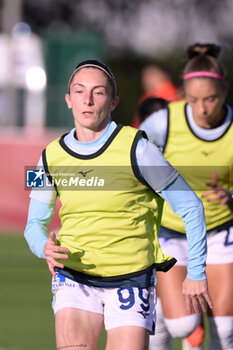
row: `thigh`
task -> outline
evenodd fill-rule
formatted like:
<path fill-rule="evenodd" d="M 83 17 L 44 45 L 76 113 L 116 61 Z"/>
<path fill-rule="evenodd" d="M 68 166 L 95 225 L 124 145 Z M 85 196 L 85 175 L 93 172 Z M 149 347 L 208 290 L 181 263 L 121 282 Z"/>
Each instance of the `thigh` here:
<path fill-rule="evenodd" d="M 157 287 L 156 285 L 157 294 L 161 301 L 164 316 L 169 319 L 179 318 L 188 315 L 186 308 L 185 301 L 184 297 L 182 293 L 182 288 L 183 282 L 187 274 L 188 245 L 186 237 L 182 238 L 167 238 L 159 237 L 159 240 L 163 253 L 175 257 L 177 261 L 176 265 L 166 272 L 158 272 L 157 275 Z"/>
<path fill-rule="evenodd" d="M 209 314 L 216 316 L 233 316 L 233 302 L 232 304 L 233 296 L 233 263 L 224 264 L 207 265 L 206 272 L 207 270 L 208 286 L 209 290 L 214 306 L 213 310 Z"/>
<path fill-rule="evenodd" d="M 142 350 L 148 350 L 149 342 L 149 333 L 145 328 L 134 326 L 126 326 L 124 327 L 120 327 L 112 329 L 110 329 L 107 333 L 107 341 L 106 350 Z"/>
<path fill-rule="evenodd" d="M 69 307 L 68 308 L 64 308 L 57 312 L 55 318 L 56 342 L 58 350 L 65 349 L 75 350 L 74 349 L 86 348 L 90 350 L 94 350 L 97 348 L 98 340 L 99 339 L 103 324 L 103 315 L 96 313 Z"/>
<path fill-rule="evenodd" d="M 187 273 L 187 270 L 185 266 L 174 266 L 172 269 L 166 272 L 158 272 L 157 275 L 157 287 L 156 285 L 157 294 L 161 301 L 163 312 L 165 317 L 170 319 L 182 317 L 188 315 L 186 308 L 185 303 L 184 297 L 182 293 L 182 285 Z"/>

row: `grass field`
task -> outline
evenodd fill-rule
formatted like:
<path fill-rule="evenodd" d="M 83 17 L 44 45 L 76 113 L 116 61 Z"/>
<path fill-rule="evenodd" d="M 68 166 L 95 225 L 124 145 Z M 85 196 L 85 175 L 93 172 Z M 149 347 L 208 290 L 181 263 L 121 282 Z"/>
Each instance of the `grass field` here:
<path fill-rule="evenodd" d="M 52 297 L 50 292 L 51 278 L 45 261 L 37 258 L 30 252 L 26 242 L 22 236 L 4 235 L 0 235 L 0 350 L 49 350 L 56 349 L 54 333 L 54 318 L 51 306 Z M 104 350 L 105 340 L 105 332 L 103 331 L 98 348 L 98 350 Z M 174 346 L 174 350 L 180 350 L 180 342 L 175 339 Z M 205 344 L 204 349 L 207 349 Z"/>

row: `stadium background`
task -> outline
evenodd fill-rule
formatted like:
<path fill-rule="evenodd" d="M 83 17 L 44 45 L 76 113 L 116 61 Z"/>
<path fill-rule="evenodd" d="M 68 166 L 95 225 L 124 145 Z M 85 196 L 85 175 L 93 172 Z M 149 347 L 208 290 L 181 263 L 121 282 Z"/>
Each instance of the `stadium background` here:
<path fill-rule="evenodd" d="M 170 72 L 176 84 L 180 84 L 181 70 L 184 62 L 186 45 L 195 41 L 218 41 L 223 47 L 223 61 L 229 73 L 229 87 L 228 102 L 233 104 L 233 71 L 232 62 L 233 52 L 231 27 L 228 22 L 233 13 L 233 7 L 228 0 L 221 1 L 221 8 L 218 1 L 206 1 L 204 6 L 202 1 L 191 0 L 187 8 L 187 2 L 180 0 L 178 6 L 171 1 L 167 1 L 167 8 L 163 8 L 160 1 L 144 1 L 144 7 L 136 0 L 133 6 L 123 1 L 92 0 L 82 1 L 66 1 L 58 0 L 55 8 L 52 1 L 42 1 L 37 5 L 31 0 L 1 0 L 0 5 L 1 30 L 0 37 L 12 38 L 12 29 L 17 22 L 26 22 L 40 41 L 47 83 L 41 94 L 45 108 L 38 125 L 36 104 L 30 109 L 31 113 L 29 120 L 22 115 L 27 94 L 32 93 L 27 86 L 16 86 L 10 82 L 0 83 L 0 158 L 1 162 L 0 181 L 0 298 L 0 350 L 45 350 L 55 348 L 53 317 L 51 308 L 50 277 L 45 262 L 35 257 L 29 250 L 23 237 L 23 233 L 26 223 L 30 192 L 25 189 L 25 166 L 35 166 L 44 147 L 53 139 L 69 130 L 73 125 L 73 119 L 65 104 L 64 96 L 68 79 L 78 61 L 94 57 L 106 61 L 116 75 L 121 102 L 114 115 L 116 121 L 125 124 L 130 124 L 135 110 L 137 100 L 141 93 L 140 76 L 141 69 L 148 63 L 159 63 Z M 187 31 L 187 23 L 178 21 L 182 13 L 190 14 L 193 8 L 192 17 L 196 17 L 196 26 L 192 24 L 192 31 Z M 143 20 L 135 15 L 144 11 L 146 16 L 155 11 L 159 16 L 156 22 L 149 18 Z M 8 118 L 4 117 L 4 105 L 15 105 L 14 114 Z M 58 216 L 59 203 L 54 218 L 50 225 L 50 229 L 57 230 L 60 224 Z M 201 27 L 198 21 L 208 14 L 206 22 L 210 27 Z M 163 27 L 168 19 L 173 31 L 164 32 Z M 98 349 L 103 349 L 105 336 L 104 332 Z M 138 32 L 138 22 L 144 31 L 144 37 Z M 180 349 L 180 342 L 175 340 L 175 350 Z M 118 27 L 111 31 L 111 18 L 113 28 L 118 18 Z M 180 37 L 178 29 L 183 26 L 182 32 L 187 34 Z M 164 15 L 164 24 L 158 19 Z M 128 27 L 119 28 L 128 21 Z M 88 5 L 92 16 L 88 15 Z M 16 94 L 9 94 L 9 89 Z M 205 346 L 208 342 L 208 331 Z"/>

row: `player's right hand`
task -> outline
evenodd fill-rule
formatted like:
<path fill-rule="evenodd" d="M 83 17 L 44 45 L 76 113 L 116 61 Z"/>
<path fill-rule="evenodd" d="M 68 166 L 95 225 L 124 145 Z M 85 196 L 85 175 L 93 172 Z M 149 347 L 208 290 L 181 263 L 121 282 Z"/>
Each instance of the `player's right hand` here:
<path fill-rule="evenodd" d="M 209 294 L 207 280 L 195 281 L 191 280 L 186 277 L 183 283 L 182 292 L 184 296 L 185 300 L 186 308 L 189 314 L 195 313 L 198 314 L 203 311 L 205 312 L 208 310 L 208 306 L 211 310 L 213 307 L 213 303 Z"/>
<path fill-rule="evenodd" d="M 53 276 L 57 275 L 56 274 L 53 267 L 57 267 L 64 268 L 64 265 L 56 261 L 55 259 L 68 259 L 68 255 L 64 253 L 69 253 L 69 249 L 64 247 L 61 247 L 56 244 L 56 235 L 54 232 L 50 232 L 49 237 L 44 247 L 44 252 L 46 261 L 48 265 L 50 271 Z"/>

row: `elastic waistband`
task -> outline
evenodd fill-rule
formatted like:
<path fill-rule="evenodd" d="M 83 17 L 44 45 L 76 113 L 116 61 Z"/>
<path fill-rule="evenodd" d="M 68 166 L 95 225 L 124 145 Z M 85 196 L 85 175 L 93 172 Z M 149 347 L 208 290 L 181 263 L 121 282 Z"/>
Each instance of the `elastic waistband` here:
<path fill-rule="evenodd" d="M 63 276 L 68 278 L 76 282 L 81 283 L 85 285 L 103 288 L 131 287 L 135 287 L 142 288 L 154 286 L 156 283 L 156 270 L 152 266 L 144 270 L 138 272 L 133 275 L 129 276 L 130 274 L 119 276 L 108 277 L 94 276 L 87 275 L 77 271 L 71 269 L 66 267 L 62 268 L 55 267 L 55 271 Z"/>

